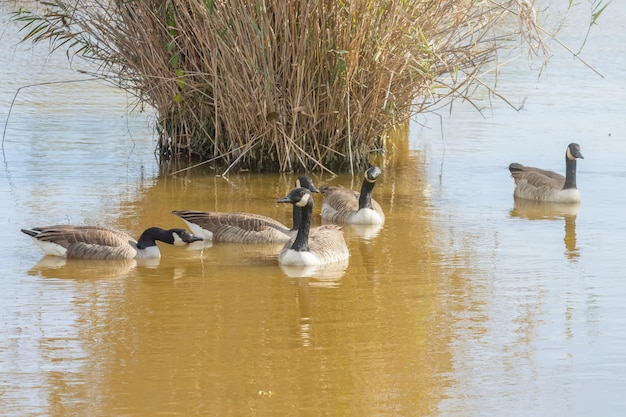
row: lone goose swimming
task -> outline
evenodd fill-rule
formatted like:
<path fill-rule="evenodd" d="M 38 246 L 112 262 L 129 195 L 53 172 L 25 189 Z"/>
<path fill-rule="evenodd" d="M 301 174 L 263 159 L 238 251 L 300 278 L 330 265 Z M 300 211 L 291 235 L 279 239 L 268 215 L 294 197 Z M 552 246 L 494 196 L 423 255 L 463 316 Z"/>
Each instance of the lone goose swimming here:
<path fill-rule="evenodd" d="M 156 227 L 152 227 L 145 230 L 137 241 L 125 232 L 105 227 L 93 226 L 54 225 L 56 226 L 36 227 L 29 229 L 21 229 L 21 231 L 31 237 L 38 246 L 43 250 L 45 254 L 73 259 L 112 260 L 160 258 L 160 251 L 155 241 L 159 241 L 178 246 L 184 246 L 203 239 L 191 234 L 186 230 L 177 228 L 166 230 Z"/>
<path fill-rule="evenodd" d="M 288 241 L 283 247 L 278 256 L 279 263 L 283 265 L 306 266 L 322 265 L 346 260 L 350 255 L 341 228 L 333 224 L 311 228 L 311 222 L 314 202 L 312 195 L 307 188 L 294 188 L 288 195 L 278 200 L 279 203 L 290 203 L 301 211 L 302 219 L 296 236 Z"/>
<path fill-rule="evenodd" d="M 323 196 L 323 203 L 321 213 L 322 219 L 337 223 L 343 223 L 369 225 L 378 225 L 383 224 L 385 220 L 385 216 L 380 205 L 372 198 L 372 194 L 376 181 L 382 172 L 378 166 L 371 166 L 365 173 L 360 193 L 350 189 L 345 188 L 340 185 L 325 187 L 321 187 L 320 191 Z"/>
<path fill-rule="evenodd" d="M 578 144 L 571 143 L 567 146 L 565 155 L 566 169 L 566 175 L 565 177 L 555 172 L 532 167 L 528 167 L 517 163 L 513 163 L 508 166 L 515 183 L 514 197 L 521 199 L 543 202 L 562 203 L 579 203 L 581 198 L 576 185 L 576 171 L 577 159 L 584 159 Z"/>
<path fill-rule="evenodd" d="M 256 243 L 284 243 L 296 234 L 301 218 L 300 209 L 293 208 L 293 225 L 291 229 L 280 222 L 267 216 L 252 213 L 232 212 L 210 212 L 190 210 L 180 210 L 171 212 L 180 217 L 195 234 L 213 242 Z M 313 192 L 318 192 L 309 176 L 299 176 L 296 181 L 296 187 L 304 187 Z"/>

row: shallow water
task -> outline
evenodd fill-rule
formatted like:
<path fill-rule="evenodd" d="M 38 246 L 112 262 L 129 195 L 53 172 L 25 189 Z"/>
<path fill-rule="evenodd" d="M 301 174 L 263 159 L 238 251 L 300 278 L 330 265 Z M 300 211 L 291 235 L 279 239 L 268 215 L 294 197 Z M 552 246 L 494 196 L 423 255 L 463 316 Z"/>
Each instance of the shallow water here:
<path fill-rule="evenodd" d="M 503 73 L 500 84 L 523 109 L 518 113 L 497 102 L 480 117 L 472 107 L 456 104 L 452 113 L 443 112 L 443 133 L 436 115 L 424 115 L 411 129 L 392 162 L 381 159 L 384 173 L 373 194 L 386 211 L 387 222 L 378 230 L 344 229 L 351 254 L 348 265 L 334 270 L 294 271 L 278 267 L 275 248 L 227 244 L 191 250 L 162 246 L 163 258 L 157 262 L 68 262 L 44 257 L 19 228 L 59 223 L 110 225 L 137 234 L 150 225 L 178 227 L 184 224 L 169 211 L 182 208 L 262 213 L 290 224 L 290 208 L 274 202 L 290 190 L 296 175 L 257 175 L 244 173 L 223 178 L 201 168 L 171 177 L 161 174 L 153 156 L 154 140 L 149 115 L 127 112 L 130 97 L 95 82 L 35 86 L 19 90 L 5 137 L 0 211 L 5 227 L 0 268 L 0 408 L 6 416 L 55 415 L 327 415 L 468 416 L 623 415 L 626 405 L 622 392 L 626 377 L 626 343 L 623 269 L 620 261 L 626 234 L 624 222 L 626 172 L 622 160 L 626 122 L 622 107 L 626 97 L 623 31 L 624 6 L 613 1 L 585 49 L 585 58 L 604 74 L 604 80 L 565 55 L 558 55 L 539 83 L 523 64 Z M 578 184 L 584 201 L 577 207 L 528 205 L 512 200 L 513 183 L 505 167 L 513 161 L 563 172 L 565 147 L 570 141 L 580 142 L 585 159 L 578 162 Z M 13 52 L 1 58 L 0 119 L 4 120 L 17 88 L 43 81 L 77 79 L 61 54 L 49 58 L 45 49 L 17 46 L 13 28 L 2 19 L 2 40 Z M 339 184 L 358 188 L 359 177 L 312 175 L 316 185 Z"/>

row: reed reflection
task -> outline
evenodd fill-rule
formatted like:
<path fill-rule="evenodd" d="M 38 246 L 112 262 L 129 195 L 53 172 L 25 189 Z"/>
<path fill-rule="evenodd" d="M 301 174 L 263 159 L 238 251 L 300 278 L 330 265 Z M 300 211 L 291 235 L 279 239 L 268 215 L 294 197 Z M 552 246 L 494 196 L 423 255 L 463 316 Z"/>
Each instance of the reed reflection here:
<path fill-rule="evenodd" d="M 312 343 L 312 335 L 314 323 L 312 302 L 311 301 L 311 287 L 308 279 L 303 279 L 299 277 L 292 281 L 296 288 L 296 301 L 299 308 L 299 314 L 298 322 L 300 343 L 302 347 L 311 347 Z"/>
<path fill-rule="evenodd" d="M 524 218 L 530 220 L 564 220 L 564 244 L 566 257 L 570 260 L 576 260 L 580 255 L 576 239 L 576 220 L 580 205 L 580 203 L 569 204 L 551 203 L 543 203 L 520 199 L 514 199 L 514 206 L 509 213 L 513 217 Z"/>

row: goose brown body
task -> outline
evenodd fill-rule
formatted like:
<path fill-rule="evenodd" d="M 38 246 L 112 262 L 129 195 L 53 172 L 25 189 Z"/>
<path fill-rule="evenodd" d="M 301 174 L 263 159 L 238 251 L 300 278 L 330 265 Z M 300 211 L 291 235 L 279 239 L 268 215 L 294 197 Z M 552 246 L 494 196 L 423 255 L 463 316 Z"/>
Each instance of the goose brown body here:
<path fill-rule="evenodd" d="M 320 191 L 323 196 L 323 203 L 321 213 L 321 217 L 325 220 L 336 223 L 363 224 L 383 224 L 385 219 L 384 213 L 379 203 L 372 198 L 372 193 L 375 183 L 381 172 L 380 167 L 374 166 L 366 170 L 360 193 L 339 185 L 325 187 L 321 187 Z"/>
<path fill-rule="evenodd" d="M 293 234 L 287 226 L 269 217 L 252 213 L 234 212 L 207 212 L 191 210 L 180 210 L 171 212 L 182 219 L 193 233 L 206 239 L 216 242 L 255 243 L 282 243 L 288 241 Z"/>
<path fill-rule="evenodd" d="M 306 188 L 295 188 L 286 196 L 277 201 L 281 203 L 290 203 L 302 211 L 302 220 L 297 231 L 297 235 L 289 240 L 280 251 L 278 259 L 279 263 L 284 265 L 305 266 L 313 266 L 344 261 L 348 259 L 349 251 L 341 227 L 333 224 L 311 228 L 311 223 L 313 208 L 313 199 L 311 194 Z"/>
<path fill-rule="evenodd" d="M 179 210 L 171 212 L 183 220 L 194 234 L 215 242 L 248 243 L 266 243 L 271 244 L 287 242 L 292 237 L 296 235 L 298 226 L 300 222 L 300 211 L 293 208 L 293 225 L 291 229 L 275 219 L 259 214 L 239 212 L 219 212 L 188 210 Z M 318 192 L 310 177 L 303 175 L 297 178 L 295 187 L 303 187 L 313 192 Z"/>
<path fill-rule="evenodd" d="M 575 143 L 570 143 L 566 150 L 566 175 L 564 176 L 555 172 L 533 167 L 529 167 L 518 163 L 513 163 L 509 165 L 509 170 L 515 182 L 514 197 L 521 199 L 545 202 L 564 203 L 580 203 L 580 194 L 576 184 L 576 159 L 584 159 L 580 150 L 580 146 Z"/>
<path fill-rule="evenodd" d="M 138 241 L 125 232 L 110 228 L 98 226 L 53 225 L 22 230 L 25 234 L 29 235 L 46 254 L 65 257 L 69 259 L 89 259 L 98 260 L 160 258 L 160 252 L 156 244 L 156 240 L 180 246 L 202 239 L 192 235 L 184 229 L 174 229 L 166 230 L 154 227 L 145 230 Z"/>

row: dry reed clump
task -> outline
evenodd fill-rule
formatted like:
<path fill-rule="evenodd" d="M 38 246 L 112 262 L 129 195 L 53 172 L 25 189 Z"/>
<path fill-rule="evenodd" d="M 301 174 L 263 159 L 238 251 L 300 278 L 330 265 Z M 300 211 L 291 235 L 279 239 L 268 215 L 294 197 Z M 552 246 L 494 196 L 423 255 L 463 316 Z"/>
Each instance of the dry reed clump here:
<path fill-rule="evenodd" d="M 40 12 L 17 12 L 16 19 L 22 21 L 29 31 L 25 38 L 35 41 L 51 40 L 56 48 L 64 45 L 71 51 L 98 64 L 96 74 L 135 94 L 141 102 L 151 105 L 157 112 L 160 156 L 167 158 L 196 156 L 223 164 L 227 171 L 234 167 L 265 171 L 360 169 L 368 163 L 370 154 L 384 149 L 384 131 L 448 97 L 471 98 L 472 88 L 483 82 L 478 76 L 486 65 L 493 64 L 500 49 L 520 46 L 520 38 L 528 45 L 530 54 L 545 57 L 541 32 L 530 4 L 522 0 L 438 0 L 416 1 L 356 0 L 351 1 L 315 0 L 230 1 L 226 0 L 77 0 L 70 2 L 50 0 Z"/>

